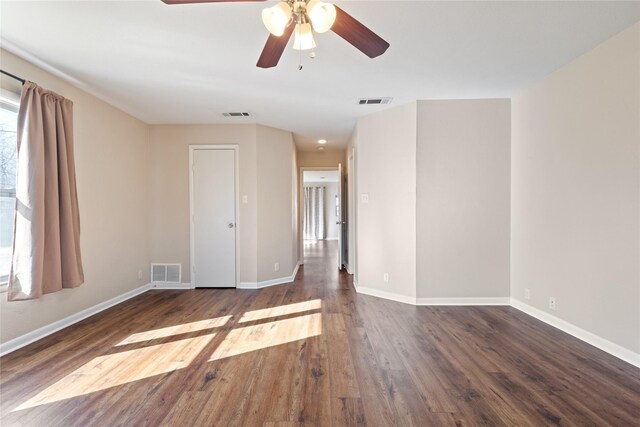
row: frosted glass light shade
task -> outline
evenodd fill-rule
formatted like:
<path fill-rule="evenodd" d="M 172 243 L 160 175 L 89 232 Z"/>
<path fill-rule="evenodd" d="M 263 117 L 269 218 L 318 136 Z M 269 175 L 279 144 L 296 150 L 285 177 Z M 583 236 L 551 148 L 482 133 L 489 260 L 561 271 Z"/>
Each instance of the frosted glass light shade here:
<path fill-rule="evenodd" d="M 270 33 L 278 37 L 282 35 L 292 15 L 292 11 L 290 7 L 287 3 L 281 2 L 272 7 L 263 9 L 262 14 L 262 19 L 265 26 Z"/>
<path fill-rule="evenodd" d="M 311 0 L 306 7 L 308 16 L 311 21 L 314 30 L 318 33 L 323 33 L 329 30 L 336 20 L 336 10 L 334 4 L 325 3 L 320 0 Z"/>
<path fill-rule="evenodd" d="M 303 24 L 296 24 L 296 27 L 294 31 L 294 42 L 293 49 L 298 50 L 308 50 L 312 49 L 316 47 L 313 37 L 312 29 L 310 23 L 305 23 Z"/>

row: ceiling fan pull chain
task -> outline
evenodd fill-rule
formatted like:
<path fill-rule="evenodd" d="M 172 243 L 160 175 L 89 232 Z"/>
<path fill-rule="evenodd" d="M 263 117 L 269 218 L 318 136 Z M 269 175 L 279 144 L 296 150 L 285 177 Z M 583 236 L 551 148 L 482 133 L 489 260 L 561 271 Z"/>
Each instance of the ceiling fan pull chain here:
<path fill-rule="evenodd" d="M 303 68 L 302 59 L 302 50 L 299 50 L 299 62 L 298 69 L 300 72 Z M 300 37 L 300 25 L 296 25 L 296 29 L 298 37 Z"/>

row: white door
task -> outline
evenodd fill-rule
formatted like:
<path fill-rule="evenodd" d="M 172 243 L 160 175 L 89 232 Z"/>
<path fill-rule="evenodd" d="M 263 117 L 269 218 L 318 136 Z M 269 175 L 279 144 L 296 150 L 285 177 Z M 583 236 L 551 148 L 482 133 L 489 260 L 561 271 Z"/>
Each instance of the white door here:
<path fill-rule="evenodd" d="M 192 277 L 191 284 L 196 287 L 236 287 L 236 245 L 237 241 L 236 206 L 236 158 L 237 154 L 235 149 L 224 149 L 198 148 L 192 150 L 192 199 L 191 203 L 192 211 Z"/>
<path fill-rule="evenodd" d="M 338 211 L 338 218 L 336 222 L 338 225 L 338 269 L 341 271 L 345 262 L 344 255 L 344 248 L 345 241 L 344 237 L 345 225 L 344 211 L 343 194 L 343 171 L 342 164 L 338 164 L 338 202 L 339 206 Z"/>

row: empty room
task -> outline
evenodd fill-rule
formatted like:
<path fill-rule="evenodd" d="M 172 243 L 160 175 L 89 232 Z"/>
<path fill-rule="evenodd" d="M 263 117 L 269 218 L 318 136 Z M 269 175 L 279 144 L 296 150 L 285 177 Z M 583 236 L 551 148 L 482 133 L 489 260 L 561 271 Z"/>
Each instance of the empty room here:
<path fill-rule="evenodd" d="M 640 1 L 153 0 L 0 1 L 0 426 L 262 426 L 640 426 Z"/>

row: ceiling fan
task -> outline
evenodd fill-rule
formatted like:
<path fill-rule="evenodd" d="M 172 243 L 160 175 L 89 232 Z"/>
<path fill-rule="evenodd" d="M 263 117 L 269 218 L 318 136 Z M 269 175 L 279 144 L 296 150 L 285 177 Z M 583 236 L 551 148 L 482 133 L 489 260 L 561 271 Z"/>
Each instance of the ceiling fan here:
<path fill-rule="evenodd" d="M 262 20 L 270 34 L 256 65 L 261 68 L 270 68 L 277 65 L 292 34 L 294 34 L 294 41 L 293 50 L 312 50 L 311 57 L 315 56 L 313 49 L 316 45 L 313 36 L 313 32 L 322 33 L 331 30 L 368 56 L 374 58 L 384 53 L 389 46 L 387 42 L 354 18 L 335 5 L 317 0 L 282 0 L 273 7 L 264 9 L 262 13 Z M 161 0 L 168 5 L 181 4 L 230 2 L 247 1 L 266 1 L 264 0 Z"/>

